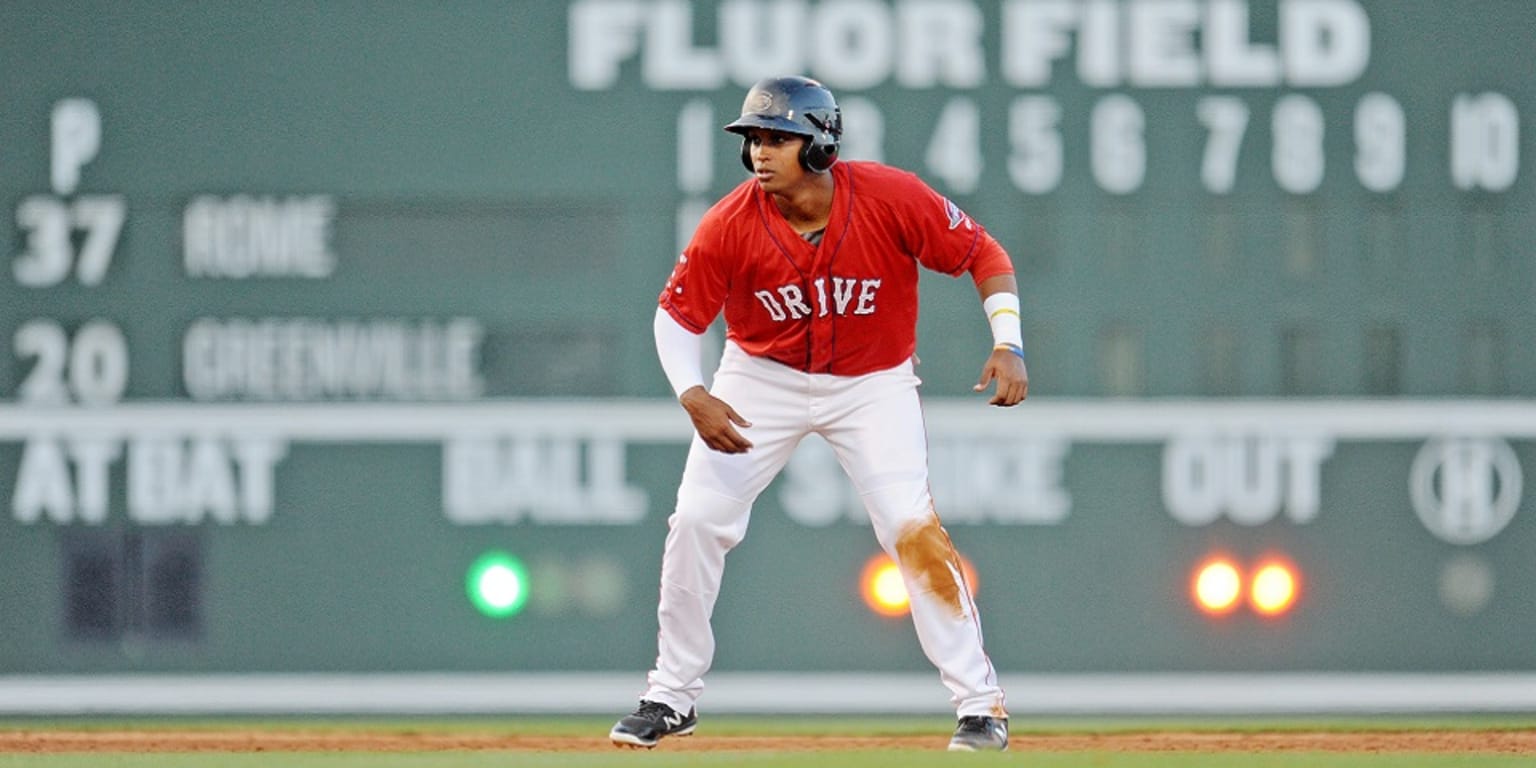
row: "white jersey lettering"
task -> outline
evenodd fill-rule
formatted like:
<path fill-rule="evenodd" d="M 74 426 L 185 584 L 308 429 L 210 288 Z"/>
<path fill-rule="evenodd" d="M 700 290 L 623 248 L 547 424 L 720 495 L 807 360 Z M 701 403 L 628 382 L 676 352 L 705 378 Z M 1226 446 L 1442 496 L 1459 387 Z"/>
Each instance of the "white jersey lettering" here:
<path fill-rule="evenodd" d="M 784 301 L 784 305 L 788 310 L 791 319 L 798 319 L 812 314 L 811 308 L 804 303 L 804 298 L 799 286 L 791 284 L 782 286 L 776 289 Z"/>
<path fill-rule="evenodd" d="M 764 290 L 754 292 L 754 294 L 768 311 L 771 319 L 776 322 L 785 320 L 787 316 L 783 308 L 778 303 L 771 292 Z"/>
<path fill-rule="evenodd" d="M 834 277 L 833 295 L 836 306 L 836 311 L 838 315 L 844 315 L 852 297 L 855 281 L 851 279 L 847 279 Z"/>
<path fill-rule="evenodd" d="M 767 311 L 770 319 L 775 322 L 813 317 L 825 317 L 831 313 L 841 316 L 854 315 L 870 315 L 876 312 L 875 297 L 883 279 L 857 279 L 832 276 L 831 303 L 829 303 L 825 277 L 813 280 L 815 309 L 808 303 L 805 291 L 797 283 L 788 283 L 769 290 L 757 290 L 753 294 Z"/>
<path fill-rule="evenodd" d="M 858 304 L 854 311 L 855 315 L 866 315 L 875 313 L 874 299 L 876 291 L 881 283 L 881 279 L 866 279 L 861 281 L 861 289 Z"/>

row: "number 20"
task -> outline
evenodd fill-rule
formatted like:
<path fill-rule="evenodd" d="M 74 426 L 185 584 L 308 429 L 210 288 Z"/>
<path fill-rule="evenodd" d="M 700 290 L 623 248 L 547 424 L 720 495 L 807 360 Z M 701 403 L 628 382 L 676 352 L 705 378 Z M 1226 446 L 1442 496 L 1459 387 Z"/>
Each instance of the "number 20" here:
<path fill-rule="evenodd" d="M 125 390 L 128 376 L 128 355 L 126 342 L 120 329 L 110 322 L 95 320 L 84 325 L 74 334 L 73 343 L 65 330 L 54 321 L 38 319 L 26 323 L 17 330 L 14 339 L 16 356 L 36 358 L 37 362 L 22 382 L 18 391 L 19 399 L 32 404 L 62 405 L 73 399 L 86 405 L 104 405 L 120 400 Z"/>

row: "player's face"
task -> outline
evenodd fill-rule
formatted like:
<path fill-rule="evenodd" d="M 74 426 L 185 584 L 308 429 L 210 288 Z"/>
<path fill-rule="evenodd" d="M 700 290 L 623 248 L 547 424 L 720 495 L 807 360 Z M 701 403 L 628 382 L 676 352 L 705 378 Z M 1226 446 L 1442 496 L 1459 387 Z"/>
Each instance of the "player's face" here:
<path fill-rule="evenodd" d="M 749 157 L 752 161 L 755 177 L 764 190 L 771 193 L 788 189 L 803 180 L 807 173 L 800 164 L 799 156 L 806 139 L 799 135 L 765 129 L 753 129 L 747 135 Z"/>

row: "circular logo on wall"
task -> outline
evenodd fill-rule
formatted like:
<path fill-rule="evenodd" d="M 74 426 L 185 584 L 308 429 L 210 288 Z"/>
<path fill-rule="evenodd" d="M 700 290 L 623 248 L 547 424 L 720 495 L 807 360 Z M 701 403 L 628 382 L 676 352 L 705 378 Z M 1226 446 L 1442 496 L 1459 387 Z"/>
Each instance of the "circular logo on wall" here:
<path fill-rule="evenodd" d="M 1426 443 L 1415 458 L 1410 474 L 1410 493 L 1415 512 L 1428 530 L 1443 541 L 1460 545 L 1474 545 L 1491 539 L 1507 526 L 1519 507 L 1523 478 L 1519 460 L 1509 445 L 1501 438 L 1437 438 Z"/>

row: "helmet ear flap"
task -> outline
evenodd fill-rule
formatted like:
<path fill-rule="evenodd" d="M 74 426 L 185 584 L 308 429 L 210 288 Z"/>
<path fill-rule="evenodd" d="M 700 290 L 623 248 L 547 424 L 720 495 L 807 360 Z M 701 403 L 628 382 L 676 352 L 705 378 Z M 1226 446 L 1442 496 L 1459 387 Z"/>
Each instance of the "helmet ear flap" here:
<path fill-rule="evenodd" d="M 802 149 L 800 155 L 800 161 L 803 167 L 812 172 L 819 173 L 827 171 L 835 162 L 838 149 L 838 144 L 824 144 L 813 139 L 808 139 Z"/>
<path fill-rule="evenodd" d="M 749 135 L 743 134 L 740 156 L 742 164 L 749 173 L 755 171 L 750 156 L 750 144 L 751 140 Z"/>

